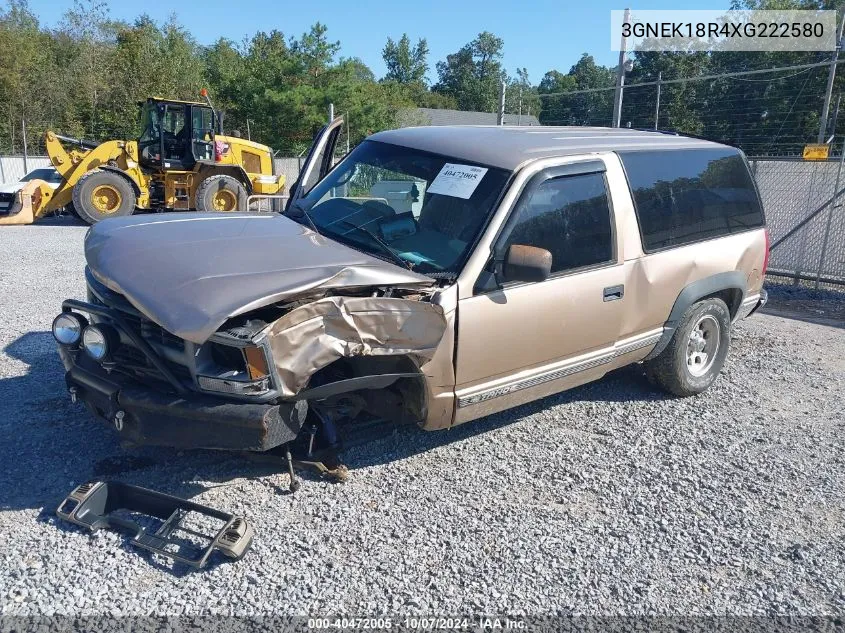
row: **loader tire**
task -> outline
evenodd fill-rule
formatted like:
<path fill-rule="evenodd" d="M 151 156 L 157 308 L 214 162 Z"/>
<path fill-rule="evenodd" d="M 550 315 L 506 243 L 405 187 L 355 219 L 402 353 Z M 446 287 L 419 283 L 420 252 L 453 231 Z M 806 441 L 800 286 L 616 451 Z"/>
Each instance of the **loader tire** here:
<path fill-rule="evenodd" d="M 90 224 L 94 224 L 104 219 L 131 215 L 135 210 L 137 200 L 135 192 L 127 179 L 118 174 L 102 170 L 93 170 L 81 177 L 75 185 L 72 193 L 73 207 L 80 218 Z"/>
<path fill-rule="evenodd" d="M 241 182 L 229 175 L 215 175 L 207 178 L 201 182 L 197 188 L 195 196 L 196 210 L 203 212 L 231 212 L 246 209 L 247 192 Z"/>

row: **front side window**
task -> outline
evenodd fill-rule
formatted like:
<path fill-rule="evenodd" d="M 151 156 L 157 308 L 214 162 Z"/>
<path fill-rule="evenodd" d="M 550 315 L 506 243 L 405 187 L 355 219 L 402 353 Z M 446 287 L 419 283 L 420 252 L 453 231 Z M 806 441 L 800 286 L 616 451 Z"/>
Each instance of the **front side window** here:
<path fill-rule="evenodd" d="M 165 134 L 179 135 L 184 132 L 185 126 L 185 114 L 183 105 L 175 104 L 168 104 L 164 121 L 164 130 Z"/>
<path fill-rule="evenodd" d="M 186 125 L 185 110 L 184 105 L 178 104 L 168 104 L 165 111 L 162 133 L 165 159 L 179 161 L 183 160 L 186 156 L 189 140 L 190 128 Z"/>
<path fill-rule="evenodd" d="M 306 210 L 321 234 L 379 257 L 390 259 L 421 273 L 458 273 L 479 234 L 484 228 L 509 176 L 507 171 L 410 148 L 373 141 L 365 141 L 351 152 L 335 169 L 293 206 Z M 296 207 L 289 214 L 297 218 Z"/>
<path fill-rule="evenodd" d="M 213 139 L 214 135 L 213 122 L 213 113 L 210 108 L 194 105 L 192 108 L 192 127 L 193 157 L 198 160 L 213 160 L 214 155 L 213 148 Z"/>
<path fill-rule="evenodd" d="M 213 114 L 210 108 L 195 105 L 192 109 L 192 138 L 196 140 L 208 141 L 212 140 L 213 132 Z"/>
<path fill-rule="evenodd" d="M 141 146 L 159 142 L 161 120 L 160 119 L 162 110 L 154 104 L 149 103 L 145 103 L 142 109 L 140 118 L 142 130 L 139 140 Z"/>
<path fill-rule="evenodd" d="M 523 195 L 514 211 L 515 223 L 506 240 L 504 252 L 512 244 L 528 245 L 546 249 L 552 254 L 552 273 L 576 269 L 613 261 L 613 234 L 611 213 L 603 173 L 591 173 L 549 179 L 530 189 Z"/>
<path fill-rule="evenodd" d="M 764 223 L 762 208 L 749 171 L 740 151 L 730 148 L 712 149 L 687 149 L 660 151 L 641 151 L 619 152 L 630 185 L 641 230 L 644 250 L 648 252 L 674 246 L 679 246 L 761 227 Z"/>

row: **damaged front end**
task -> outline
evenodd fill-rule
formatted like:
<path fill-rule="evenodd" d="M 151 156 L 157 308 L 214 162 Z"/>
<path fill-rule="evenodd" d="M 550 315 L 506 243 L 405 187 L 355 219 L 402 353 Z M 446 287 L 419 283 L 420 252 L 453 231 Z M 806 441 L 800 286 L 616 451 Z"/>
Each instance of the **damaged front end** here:
<path fill-rule="evenodd" d="M 120 267 L 105 267 L 111 248 L 97 233 L 86 241 L 98 250 L 93 256 L 88 250 L 87 301 L 66 300 L 53 326 L 72 399 L 83 401 L 92 412 L 112 423 L 123 440 L 131 444 L 262 451 L 285 445 L 304 459 L 316 458 L 320 448 L 337 448 L 335 423 L 339 418 L 371 417 L 403 422 L 425 420 L 427 391 L 422 367 L 432 358 L 447 328 L 442 307 L 430 301 L 435 291 L 430 280 L 382 262 L 358 264 L 359 271 L 336 261 L 336 269 L 324 273 L 325 280 L 302 284 L 303 273 L 295 272 L 296 286 L 286 290 L 282 274 L 232 301 L 232 296 L 251 282 L 233 273 L 210 289 L 207 276 L 195 275 L 215 306 L 221 307 L 209 321 L 217 328 L 208 336 L 176 326 L 182 313 L 193 328 L 204 308 L 184 285 L 153 291 L 154 281 L 139 286 L 139 276 L 121 278 Z M 361 285 L 362 280 L 390 279 L 393 274 L 400 283 L 388 285 Z M 154 296 L 159 304 L 151 305 L 147 298 Z M 313 234 L 306 236 L 312 242 L 321 238 Z"/>
<path fill-rule="evenodd" d="M 250 337 L 239 339 L 233 332 L 223 332 L 201 345 L 173 336 L 135 310 L 124 300 L 100 285 L 89 275 L 88 302 L 66 300 L 54 324 L 54 335 L 59 342 L 59 353 L 66 370 L 66 382 L 72 399 L 81 401 L 96 415 L 112 423 L 123 440 L 131 444 L 199 448 L 266 450 L 294 439 L 305 421 L 308 405 L 304 402 L 274 402 L 269 373 L 262 376 L 260 363 L 247 360 L 265 356 L 265 347 L 252 344 Z M 88 335 L 92 332 L 100 335 L 101 346 L 93 349 Z M 69 333 L 75 321 L 78 334 Z"/>

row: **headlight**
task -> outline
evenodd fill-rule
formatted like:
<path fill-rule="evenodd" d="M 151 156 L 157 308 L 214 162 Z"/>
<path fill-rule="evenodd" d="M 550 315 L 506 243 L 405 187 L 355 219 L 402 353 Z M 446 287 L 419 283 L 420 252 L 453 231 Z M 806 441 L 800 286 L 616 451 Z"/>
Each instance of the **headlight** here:
<path fill-rule="evenodd" d="M 119 336 L 108 325 L 92 325 L 85 328 L 82 334 L 82 346 L 91 358 L 99 362 L 106 360 L 118 344 Z"/>
<path fill-rule="evenodd" d="M 52 333 L 56 341 L 63 345 L 75 345 L 79 343 L 83 331 L 87 324 L 87 320 L 80 315 L 73 313 L 67 312 L 59 314 L 54 320 L 52 326 Z"/>

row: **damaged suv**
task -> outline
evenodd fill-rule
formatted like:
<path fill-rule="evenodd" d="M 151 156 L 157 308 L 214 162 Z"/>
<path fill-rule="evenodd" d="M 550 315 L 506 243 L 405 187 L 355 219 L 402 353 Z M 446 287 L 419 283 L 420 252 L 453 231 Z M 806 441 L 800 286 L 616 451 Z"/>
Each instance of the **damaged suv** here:
<path fill-rule="evenodd" d="M 727 356 L 732 322 L 749 315 L 766 301 L 762 286 L 769 247 L 760 200 L 744 156 L 736 148 L 667 133 L 591 128 L 428 127 L 393 130 L 372 135 L 332 168 L 332 158 L 341 122 L 337 120 L 318 135 L 284 214 L 227 214 L 148 216 L 113 219 L 92 226 L 85 240 L 88 301 L 66 300 L 53 326 L 71 395 L 109 421 L 129 443 L 264 451 L 281 445 L 304 457 L 338 446 L 336 423 L 382 419 L 440 430 L 600 378 L 609 371 L 641 360 L 654 383 L 681 397 L 702 392 L 716 379 Z"/>

